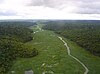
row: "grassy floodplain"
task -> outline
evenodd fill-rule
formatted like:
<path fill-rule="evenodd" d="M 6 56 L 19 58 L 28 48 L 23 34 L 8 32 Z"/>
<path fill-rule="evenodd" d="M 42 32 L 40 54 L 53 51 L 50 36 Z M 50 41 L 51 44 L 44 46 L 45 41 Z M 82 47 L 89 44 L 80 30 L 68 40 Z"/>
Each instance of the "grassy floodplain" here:
<path fill-rule="evenodd" d="M 8 74 L 12 74 L 11 71 L 15 71 L 15 73 L 13 74 L 25 74 L 23 73 L 27 70 L 33 70 L 34 72 L 34 74 L 83 74 L 85 70 L 81 65 L 80 63 L 79 63 L 75 60 L 69 56 L 68 56 L 66 47 L 64 46 L 63 42 L 58 39 L 57 34 L 54 33 L 54 32 L 46 30 L 40 30 L 39 28 L 35 27 L 31 27 L 35 33 L 33 33 L 33 40 L 25 44 L 28 45 L 31 47 L 35 47 L 38 51 L 39 53 L 36 57 L 30 58 L 20 58 L 15 61 L 14 60 L 14 64 L 10 71 L 9 70 Z M 87 74 L 99 74 L 100 72 L 100 58 L 95 56 L 94 56 L 87 51 L 86 51 L 73 42 L 67 39 L 63 38 L 68 44 L 69 48 L 70 47 L 72 55 L 73 55 L 79 59 L 89 68 L 89 73 Z"/>

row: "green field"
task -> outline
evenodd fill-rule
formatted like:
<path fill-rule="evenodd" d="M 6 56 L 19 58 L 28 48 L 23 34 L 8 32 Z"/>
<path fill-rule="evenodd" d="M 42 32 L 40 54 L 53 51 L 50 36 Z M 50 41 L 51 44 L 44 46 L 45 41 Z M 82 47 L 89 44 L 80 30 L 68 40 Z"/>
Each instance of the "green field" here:
<path fill-rule="evenodd" d="M 32 28 L 35 33 L 36 31 L 35 35 L 33 32 L 33 40 L 25 44 L 28 45 L 29 45 L 29 46 L 34 48 L 34 47 L 38 50 L 39 54 L 35 57 L 31 58 L 20 58 L 15 61 L 14 60 L 14 64 L 11 69 L 7 74 L 24 74 L 25 71 L 29 70 L 33 70 L 34 72 L 34 74 L 83 74 L 85 70 L 82 65 L 75 60 L 69 56 L 68 56 L 66 47 L 64 45 L 62 41 L 58 39 L 58 35 L 51 31 L 44 30 L 42 31 L 40 30 L 36 27 L 30 27 Z M 87 74 L 100 74 L 100 58 L 95 56 L 94 56 L 84 49 L 78 46 L 78 45 L 71 41 L 67 39 L 63 38 L 68 44 L 71 50 L 72 54 L 73 55 L 83 62 L 88 68 L 89 69 L 89 73 Z M 10 73 L 13 71 L 15 71 L 15 73 Z M 36 32 L 37 31 L 39 32 Z"/>

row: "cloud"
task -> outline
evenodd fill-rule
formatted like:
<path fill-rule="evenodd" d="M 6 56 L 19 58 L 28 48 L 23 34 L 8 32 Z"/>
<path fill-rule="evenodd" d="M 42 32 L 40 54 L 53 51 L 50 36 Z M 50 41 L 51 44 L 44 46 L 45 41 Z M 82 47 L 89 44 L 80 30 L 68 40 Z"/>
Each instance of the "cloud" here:
<path fill-rule="evenodd" d="M 3 3 L 4 0 L 0 0 L 0 4 Z"/>
<path fill-rule="evenodd" d="M 16 14 L 17 13 L 11 10 L 1 10 L 0 13 L 1 16 L 15 16 Z"/>
<path fill-rule="evenodd" d="M 100 12 L 100 0 L 94 0 L 96 1 L 92 0 L 31 0 L 31 3 L 28 5 L 33 6 L 43 6 L 47 7 L 54 8 L 61 10 L 67 9 L 65 10 L 70 9 L 71 10 L 72 9 L 71 13 L 87 14 L 99 14 Z"/>
<path fill-rule="evenodd" d="M 78 5 L 77 9 L 79 9 L 75 12 L 77 13 L 84 14 L 100 14 L 100 0 L 95 0 L 97 1 L 93 1 L 89 2 L 91 1 L 82 2 L 79 4 Z"/>
<path fill-rule="evenodd" d="M 2 19 L 7 18 L 27 18 L 42 19 L 100 19 L 100 0 L 94 0 L 96 1 L 90 0 L 0 0 L 0 17 L 1 19 L 4 18 Z"/>

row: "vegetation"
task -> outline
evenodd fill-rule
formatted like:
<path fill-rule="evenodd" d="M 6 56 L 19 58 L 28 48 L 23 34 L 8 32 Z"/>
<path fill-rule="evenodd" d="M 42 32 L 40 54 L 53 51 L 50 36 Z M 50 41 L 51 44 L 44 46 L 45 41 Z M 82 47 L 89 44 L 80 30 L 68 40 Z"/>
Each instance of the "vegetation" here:
<path fill-rule="evenodd" d="M 52 30 L 59 34 L 64 35 L 62 36 L 66 37 L 75 42 L 79 45 L 83 47 L 92 53 L 96 55 L 100 56 L 100 21 L 52 21 L 45 23 L 48 24 L 43 27 L 43 28 L 48 30 Z"/>
<path fill-rule="evenodd" d="M 40 30 L 36 27 L 31 27 L 31 29 L 37 33 L 34 34 L 33 32 L 33 38 L 35 38 L 31 41 L 26 43 L 26 45 L 30 45 L 34 48 L 35 47 L 38 51 L 38 56 L 31 58 L 23 58 L 17 59 L 14 63 L 14 64 L 10 70 L 7 74 L 12 74 L 12 71 L 16 72 L 13 74 L 24 74 L 25 72 L 25 71 L 29 70 L 33 70 L 34 72 L 34 74 L 41 74 L 46 72 L 46 74 L 52 74 L 50 73 L 59 74 L 83 74 L 85 70 L 84 69 L 80 64 L 81 63 L 79 63 L 69 56 L 68 56 L 66 48 L 61 40 L 56 36 L 59 36 L 52 31 L 44 30 Z M 70 40 L 63 37 L 62 37 L 68 44 L 69 47 L 71 51 L 71 54 L 76 57 L 88 67 L 89 71 L 89 73 L 87 74 L 100 74 L 100 58 L 91 54 L 90 53 L 79 46 L 74 42 L 70 41 Z M 40 27 L 44 25 L 39 24 L 38 26 Z"/>
<path fill-rule="evenodd" d="M 32 22 L 30 25 L 29 21 L 26 25 L 26 22 L 21 23 L 23 22 L 20 23 L 20 24 L 16 22 L 0 22 L 0 74 L 4 74 L 10 69 L 13 64 L 12 64 L 14 60 L 16 60 L 18 58 L 27 58 L 32 57 L 38 54 L 37 50 L 34 48 L 32 48 L 27 45 L 25 45 L 25 43 L 32 40 L 33 38 L 31 32 L 32 34 L 32 30 L 31 30 L 27 27 L 32 26 Z"/>
<path fill-rule="evenodd" d="M 0 38 L 6 38 L 15 40 L 16 38 L 17 41 L 26 42 L 32 40 L 32 35 L 31 37 L 32 30 L 27 28 L 28 27 L 33 25 L 37 25 L 35 23 L 29 22 L 31 23 L 27 22 L 1 22 L 0 25 Z"/>
<path fill-rule="evenodd" d="M 80 47 L 75 43 L 69 40 L 73 40 L 74 41 L 74 33 L 76 33 L 82 31 L 82 33 L 84 32 L 82 29 L 87 30 L 87 27 L 83 28 L 80 27 L 83 25 L 79 26 L 80 23 L 81 22 L 77 22 L 77 24 L 76 24 L 72 22 L 69 23 L 73 23 L 68 27 L 68 23 L 70 22 L 63 21 L 54 22 L 50 21 L 52 22 L 46 22 L 47 25 L 45 26 L 40 24 L 40 22 L 38 26 L 26 25 L 19 25 L 9 24 L 4 25 L 2 29 L 6 32 L 2 33 L 0 33 L 0 74 L 13 74 L 14 71 L 14 74 L 23 74 L 28 70 L 33 70 L 35 74 L 40 74 L 45 73 L 50 74 L 48 73 L 61 74 L 80 74 L 84 73 L 84 68 L 75 60 L 69 56 L 68 56 L 66 48 L 62 42 L 53 31 L 44 30 L 40 29 L 43 26 L 44 29 L 54 30 L 55 32 L 60 34 L 68 38 L 70 39 L 68 39 L 62 37 L 68 44 L 69 47 L 71 51 L 71 54 L 76 57 L 88 67 L 89 71 L 89 73 L 87 74 L 99 74 L 100 72 L 100 58 L 96 56 L 92 55 L 87 51 Z M 96 33 L 98 32 L 99 24 L 95 23 L 98 27 L 96 28 L 97 32 Z M 5 31 L 6 29 L 11 30 L 9 31 Z M 9 26 L 9 28 L 3 28 L 6 27 Z M 78 26 L 75 28 L 74 25 Z M 50 26 L 49 24 L 53 23 Z M 17 29 L 13 29 L 13 28 L 17 28 Z M 84 25 L 87 23 L 82 24 Z M 31 30 L 29 29 L 30 27 L 31 29 Z M 35 55 L 39 54 L 38 55 L 38 56 Z M 92 24 L 94 24 L 93 22 Z M 16 32 L 17 30 L 18 32 Z M 25 35 L 26 33 L 27 35 Z M 28 37 L 26 36 L 28 35 Z M 52 26 L 52 29 L 51 27 Z M 16 33 L 18 34 L 15 34 Z M 70 35 L 71 34 L 73 35 Z M 34 56 L 36 57 L 33 57 Z M 30 57 L 32 58 L 29 58 Z"/>
<path fill-rule="evenodd" d="M 41 74 L 47 72 L 47 74 L 50 74 L 50 72 L 56 74 L 67 74 L 65 73 L 72 74 L 82 73 L 81 74 L 84 72 L 84 69 L 79 63 L 68 56 L 67 53 L 66 49 L 61 41 L 59 40 L 54 32 L 49 31 L 45 30 L 47 31 L 41 31 L 36 27 L 32 27 L 33 29 L 33 31 L 38 31 L 37 33 L 33 34 L 34 39 L 31 41 L 26 43 L 26 45 L 30 45 L 36 48 L 36 50 L 37 48 L 39 53 L 37 57 L 26 59 L 28 58 L 17 59 L 17 62 L 16 60 L 13 66 L 9 72 L 8 74 L 11 74 L 11 71 L 15 71 L 15 74 L 25 74 L 23 73 L 27 70 L 33 70 L 35 74 Z M 77 68 L 78 67 L 80 68 Z"/>

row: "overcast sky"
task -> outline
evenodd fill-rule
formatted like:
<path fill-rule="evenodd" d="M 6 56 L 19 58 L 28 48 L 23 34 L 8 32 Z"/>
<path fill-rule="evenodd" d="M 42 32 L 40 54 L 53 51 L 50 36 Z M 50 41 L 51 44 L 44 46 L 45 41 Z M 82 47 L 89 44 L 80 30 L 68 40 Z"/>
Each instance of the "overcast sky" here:
<path fill-rule="evenodd" d="M 0 19 L 96 19 L 100 20 L 100 0 L 0 0 Z"/>

